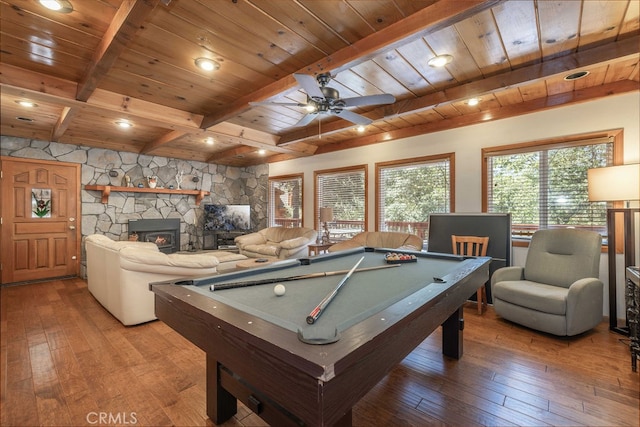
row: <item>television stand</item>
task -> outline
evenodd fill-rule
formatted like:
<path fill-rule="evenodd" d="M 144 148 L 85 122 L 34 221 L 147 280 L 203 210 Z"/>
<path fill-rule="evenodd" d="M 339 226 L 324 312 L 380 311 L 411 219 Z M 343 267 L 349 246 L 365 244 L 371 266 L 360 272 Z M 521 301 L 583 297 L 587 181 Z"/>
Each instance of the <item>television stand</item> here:
<path fill-rule="evenodd" d="M 203 249 L 208 250 L 221 250 L 238 251 L 234 241 L 235 237 L 248 233 L 244 231 L 225 231 L 207 230 L 204 234 L 204 244 Z"/>

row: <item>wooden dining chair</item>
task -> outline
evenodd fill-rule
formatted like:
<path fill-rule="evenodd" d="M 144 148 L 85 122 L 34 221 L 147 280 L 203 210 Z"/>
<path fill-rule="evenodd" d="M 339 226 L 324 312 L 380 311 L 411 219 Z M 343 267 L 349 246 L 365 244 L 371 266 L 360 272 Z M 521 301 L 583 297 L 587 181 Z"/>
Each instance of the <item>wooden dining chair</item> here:
<path fill-rule="evenodd" d="M 465 236 L 451 235 L 452 240 L 453 254 L 468 256 L 486 256 L 489 239 L 489 237 L 471 236 Z M 478 289 L 476 294 L 477 300 L 478 314 L 482 314 L 483 308 L 483 303 L 486 307 L 487 303 L 486 288 L 484 284 L 482 287 Z"/>

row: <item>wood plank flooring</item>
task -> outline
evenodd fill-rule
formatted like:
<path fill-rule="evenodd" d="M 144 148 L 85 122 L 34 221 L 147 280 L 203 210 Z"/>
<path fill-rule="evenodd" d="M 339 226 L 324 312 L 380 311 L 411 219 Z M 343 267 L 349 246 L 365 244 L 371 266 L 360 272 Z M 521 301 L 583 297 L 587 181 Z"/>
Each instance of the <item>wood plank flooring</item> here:
<path fill-rule="evenodd" d="M 205 354 L 160 321 L 125 328 L 95 301 L 80 278 L 0 288 L 0 426 L 77 425 L 212 426 L 205 413 Z M 464 357 L 456 362 L 441 355 L 441 331 L 436 331 L 416 349 L 358 403 L 353 412 L 354 426 L 639 426 L 639 374 L 631 372 L 627 338 L 610 332 L 605 322 L 592 331 L 575 338 L 559 338 L 531 331 L 500 319 L 491 308 L 480 317 L 474 304 L 465 307 Z M 253 426 L 265 424 L 241 404 L 239 413 L 224 426 Z"/>

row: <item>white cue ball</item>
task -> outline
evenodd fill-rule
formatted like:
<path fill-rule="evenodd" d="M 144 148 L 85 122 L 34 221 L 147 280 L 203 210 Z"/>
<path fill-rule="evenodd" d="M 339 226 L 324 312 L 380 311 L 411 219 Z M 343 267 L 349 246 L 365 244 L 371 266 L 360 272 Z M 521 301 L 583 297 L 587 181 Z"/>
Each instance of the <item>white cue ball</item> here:
<path fill-rule="evenodd" d="M 274 294 L 277 296 L 281 296 L 285 294 L 286 290 L 285 286 L 281 284 L 278 284 L 274 286 Z"/>

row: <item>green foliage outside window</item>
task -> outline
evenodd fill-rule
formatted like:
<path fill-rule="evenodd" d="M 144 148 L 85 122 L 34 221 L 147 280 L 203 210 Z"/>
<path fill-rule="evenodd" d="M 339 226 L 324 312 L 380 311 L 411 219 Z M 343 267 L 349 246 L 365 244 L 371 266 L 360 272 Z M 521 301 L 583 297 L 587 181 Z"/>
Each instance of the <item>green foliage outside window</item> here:
<path fill-rule="evenodd" d="M 449 211 L 450 202 L 450 188 L 448 163 L 438 162 L 440 163 L 387 168 L 383 169 L 383 190 L 379 196 L 383 199 L 384 221 L 426 222 L 431 213 L 445 213 Z"/>
<path fill-rule="evenodd" d="M 594 203 L 588 201 L 587 170 L 592 168 L 603 167 L 611 164 L 612 150 L 612 143 L 595 144 L 553 148 L 539 151 L 488 156 L 489 173 L 488 182 L 488 212 L 511 212 L 514 234 L 528 234 L 536 229 L 570 226 L 595 229 L 602 232 L 606 224 L 606 202 Z"/>

